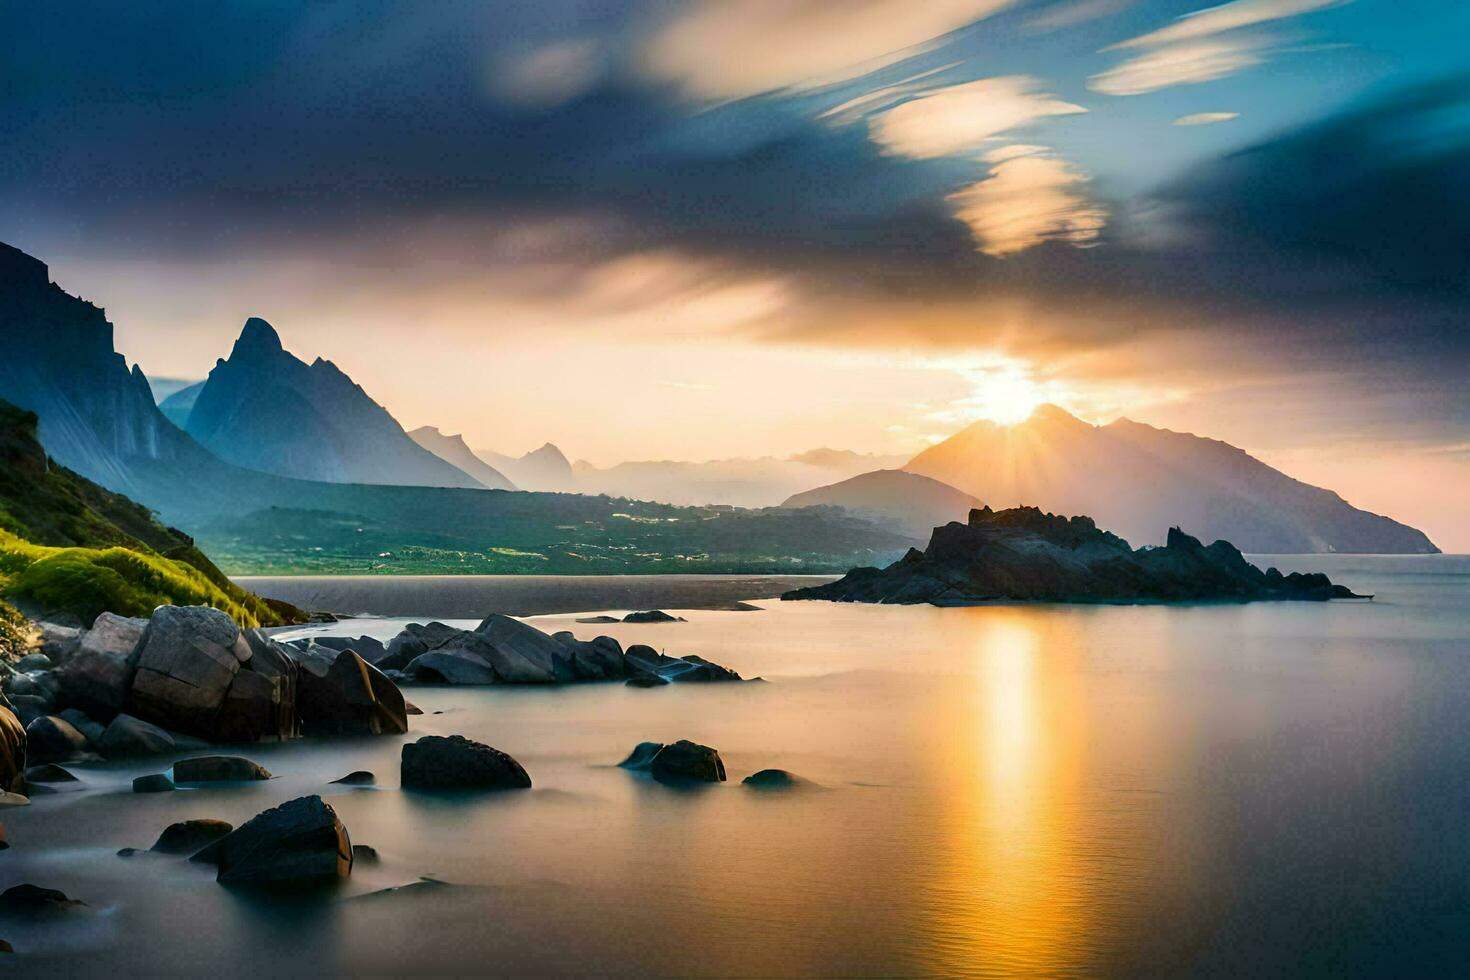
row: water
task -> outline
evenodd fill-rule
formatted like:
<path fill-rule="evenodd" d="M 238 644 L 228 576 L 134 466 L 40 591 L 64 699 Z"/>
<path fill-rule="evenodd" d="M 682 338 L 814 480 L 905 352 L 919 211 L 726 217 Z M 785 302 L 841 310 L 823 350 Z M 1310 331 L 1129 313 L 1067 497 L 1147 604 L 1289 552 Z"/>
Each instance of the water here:
<path fill-rule="evenodd" d="M 459 732 L 509 751 L 526 765 L 536 789 L 474 800 L 427 799 L 397 790 L 398 737 L 248 748 L 278 779 L 245 787 L 138 796 L 125 791 L 131 776 L 166 765 L 86 767 L 87 789 L 2 813 L 13 847 L 0 854 L 0 884 L 27 880 L 63 890 L 101 910 L 55 932 L 2 927 L 34 974 L 192 973 L 219 977 L 358 972 L 776 975 L 1405 975 L 1458 973 L 1470 950 L 1470 558 L 1289 560 L 1380 596 L 1370 603 L 1173 607 L 998 606 L 963 609 L 765 603 L 765 612 L 688 611 L 688 624 L 577 626 L 570 615 L 538 617 L 536 624 L 706 656 L 771 683 L 636 689 L 602 684 L 539 690 L 410 689 L 425 715 L 412 719 L 414 734 Z M 358 867 L 344 888 L 288 899 L 224 890 L 204 868 L 173 858 L 113 856 L 119 846 L 148 846 L 167 823 L 197 815 L 240 821 L 283 800 L 315 791 L 335 805 L 356 842 L 377 846 L 384 863 Z M 686 737 L 718 747 L 732 782 L 691 792 L 668 789 L 611 766 L 638 741 Z M 748 791 L 738 779 L 763 767 L 788 768 L 825 788 L 781 796 Z M 378 773 L 380 787 L 345 791 L 326 782 L 359 767 Z M 425 875 L 450 883 L 371 897 L 366 893 Z M 340 627 L 391 634 L 397 623 L 370 619 Z"/>

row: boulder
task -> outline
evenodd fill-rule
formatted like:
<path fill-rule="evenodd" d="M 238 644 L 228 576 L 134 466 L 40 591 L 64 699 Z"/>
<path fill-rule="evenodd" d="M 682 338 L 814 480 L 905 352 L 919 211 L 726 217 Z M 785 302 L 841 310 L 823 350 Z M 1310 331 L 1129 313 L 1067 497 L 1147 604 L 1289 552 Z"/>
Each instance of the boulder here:
<path fill-rule="evenodd" d="M 178 744 L 170 733 L 152 724 L 127 714 L 119 714 L 111 721 L 96 745 L 106 758 L 121 758 L 174 752 Z"/>
<path fill-rule="evenodd" d="M 106 726 L 94 720 L 83 711 L 76 708 L 68 708 L 58 712 L 58 717 L 63 718 L 86 737 L 90 745 L 95 745 L 101 738 L 105 730 Z"/>
<path fill-rule="evenodd" d="M 529 788 L 532 782 L 523 767 L 508 754 L 458 735 L 448 737 L 425 736 L 412 743 L 403 745 L 401 759 L 401 784 L 404 788 L 436 790 Z"/>
<path fill-rule="evenodd" d="M 789 790 L 812 785 L 810 782 L 785 770 L 777 769 L 765 769 L 745 777 L 742 781 L 743 786 L 753 789 L 767 791 Z"/>
<path fill-rule="evenodd" d="M 231 683 L 209 728 L 209 737 L 217 741 L 282 741 L 298 735 L 298 666 L 283 646 L 271 640 L 259 631 L 251 629 L 242 633 L 250 654 Z"/>
<path fill-rule="evenodd" d="M 477 626 L 474 632 L 489 642 L 495 654 L 486 658 L 505 683 L 549 683 L 576 679 L 571 652 L 551 636 L 529 625 L 507 616 L 496 614 L 488 617 Z"/>
<path fill-rule="evenodd" d="M 388 650 L 381 641 L 369 636 L 363 635 L 358 637 L 320 636 L 314 638 L 315 642 L 324 647 L 338 651 L 351 649 L 370 664 L 376 664 L 387 656 Z"/>
<path fill-rule="evenodd" d="M 618 623 L 623 621 L 617 617 L 609 615 L 598 615 L 589 617 L 579 618 L 574 621 L 579 624 L 593 624 L 597 625 Z"/>
<path fill-rule="evenodd" d="M 123 617 L 110 612 L 104 612 L 95 619 L 91 628 L 80 637 L 79 648 L 94 653 L 101 653 L 128 658 L 135 650 L 149 623 L 147 619 Z"/>
<path fill-rule="evenodd" d="M 662 747 L 654 757 L 649 767 L 652 777 L 663 782 L 725 782 L 726 775 L 722 760 L 715 749 L 685 739 Z"/>
<path fill-rule="evenodd" d="M 87 907 L 85 902 L 71 899 L 59 890 L 43 888 L 29 883 L 23 883 L 10 887 L 0 894 L 0 916 L 8 918 L 25 918 L 46 917 L 79 911 Z"/>
<path fill-rule="evenodd" d="M 49 701 L 43 697 L 32 695 L 17 695 L 11 694 L 8 699 L 9 706 L 23 727 L 28 727 L 31 722 L 50 713 L 52 707 Z"/>
<path fill-rule="evenodd" d="M 27 756 L 30 761 L 38 763 L 65 761 L 85 751 L 89 740 L 68 722 L 56 716 L 43 716 L 32 721 L 26 728 Z"/>
<path fill-rule="evenodd" d="M 173 823 L 166 828 L 149 850 L 156 853 L 171 854 L 193 854 L 208 845 L 224 837 L 233 831 L 233 825 L 223 820 L 203 818 Z"/>
<path fill-rule="evenodd" d="M 25 772 L 26 783 L 64 783 L 79 782 L 78 778 L 68 770 L 58 765 L 47 763 L 28 767 Z"/>
<path fill-rule="evenodd" d="M 486 659 L 473 651 L 476 646 L 483 647 L 488 655 L 493 653 L 488 644 L 479 638 L 469 637 L 468 639 L 451 641 L 449 647 L 423 653 L 414 659 L 405 669 L 405 673 L 415 681 L 421 683 L 441 683 L 455 685 L 487 685 L 499 683 L 500 677 Z"/>
<path fill-rule="evenodd" d="M 622 648 L 616 639 L 608 636 L 599 636 L 590 641 L 580 641 L 569 631 L 554 633 L 553 638 L 571 651 L 573 669 L 577 677 L 584 680 L 605 680 L 623 678 L 626 673 L 626 663 Z"/>
<path fill-rule="evenodd" d="M 172 792 L 176 787 L 172 780 L 165 773 L 157 773 L 137 777 L 132 780 L 132 791 L 138 793 Z"/>
<path fill-rule="evenodd" d="M 331 782 L 334 784 L 353 785 L 371 785 L 375 783 L 375 776 L 372 772 L 364 770 L 357 770 Z"/>
<path fill-rule="evenodd" d="M 236 756 L 205 756 L 180 760 L 173 765 L 174 783 L 187 783 L 267 780 L 273 777 L 268 770 L 250 760 Z"/>
<path fill-rule="evenodd" d="M 319 797 L 314 795 L 293 800 L 259 814 L 237 829 L 201 849 L 190 860 L 217 865 L 217 882 L 228 885 L 273 885 L 331 881 L 349 877 L 353 862 L 353 853 L 349 835 L 333 808 Z"/>
<path fill-rule="evenodd" d="M 26 672 L 37 670 L 50 670 L 53 666 L 51 659 L 44 653 L 38 652 L 29 654 L 21 658 L 14 664 L 14 668 L 19 671 Z"/>
<path fill-rule="evenodd" d="M 660 610 L 632 612 L 624 616 L 622 622 L 627 623 L 658 623 L 685 622 L 683 618 L 673 616 Z"/>
<path fill-rule="evenodd" d="M 298 677 L 297 703 L 303 732 L 308 735 L 359 735 L 402 734 L 408 730 L 405 702 L 398 686 L 351 649 L 336 653 L 335 659 L 324 671 L 317 673 L 323 664 L 318 658 L 303 662 Z"/>
<path fill-rule="evenodd" d="M 127 701 L 130 713 L 182 732 L 210 737 L 214 719 L 243 663 L 253 655 L 238 626 L 223 612 L 206 606 L 165 606 L 156 608 L 133 656 L 136 667 Z"/>
<path fill-rule="evenodd" d="M 54 702 L 60 690 L 59 682 L 50 671 L 38 670 L 27 673 L 15 673 L 10 675 L 7 685 L 8 693 L 18 696 L 38 696 L 48 702 Z"/>
<path fill-rule="evenodd" d="M 638 744 L 623 761 L 618 764 L 622 768 L 644 771 L 648 770 L 654 758 L 663 747 L 663 743 L 649 741 Z"/>
<path fill-rule="evenodd" d="M 670 681 L 659 675 L 640 670 L 632 675 L 625 683 L 627 687 L 646 688 L 658 687 L 668 685 Z"/>
<path fill-rule="evenodd" d="M 410 624 L 387 644 L 385 656 L 375 663 L 382 670 L 402 670 L 417 657 L 437 647 L 463 631 L 438 622 L 432 622 L 426 625 L 414 623 Z"/>
<path fill-rule="evenodd" d="M 354 844 L 352 848 L 354 863 L 371 864 L 376 864 L 380 863 L 380 856 L 374 847 L 368 845 L 358 844 Z"/>
<path fill-rule="evenodd" d="M 695 655 L 679 658 L 680 664 L 666 666 L 661 672 L 669 680 L 682 683 L 689 682 L 721 682 L 738 681 L 742 679 L 738 673 Z"/>
<path fill-rule="evenodd" d="M 422 709 L 412 702 L 405 700 L 405 711 L 408 716 L 422 715 L 423 713 Z"/>
<path fill-rule="evenodd" d="M 78 627 L 46 621 L 37 624 L 40 631 L 40 649 L 55 664 L 64 664 L 77 650 L 81 641 L 83 631 Z"/>
<path fill-rule="evenodd" d="M 18 791 L 24 787 L 24 774 L 27 756 L 26 731 L 13 711 L 7 706 L 0 706 L 0 791 Z"/>
<path fill-rule="evenodd" d="M 84 643 L 57 672 L 58 698 L 62 703 L 79 709 L 101 720 L 109 720 L 121 710 L 132 682 L 132 672 L 126 655 L 106 650 L 92 649 Z"/>

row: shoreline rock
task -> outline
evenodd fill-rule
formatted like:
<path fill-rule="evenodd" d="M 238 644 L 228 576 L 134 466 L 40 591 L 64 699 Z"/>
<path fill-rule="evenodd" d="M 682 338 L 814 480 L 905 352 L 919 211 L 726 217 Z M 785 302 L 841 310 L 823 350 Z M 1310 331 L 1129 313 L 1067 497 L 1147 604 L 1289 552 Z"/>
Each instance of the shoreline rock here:
<path fill-rule="evenodd" d="M 446 736 L 426 736 L 402 746 L 400 780 L 402 788 L 424 790 L 493 790 L 531 788 L 531 778 L 518 761 L 502 751 L 458 735 Z"/>

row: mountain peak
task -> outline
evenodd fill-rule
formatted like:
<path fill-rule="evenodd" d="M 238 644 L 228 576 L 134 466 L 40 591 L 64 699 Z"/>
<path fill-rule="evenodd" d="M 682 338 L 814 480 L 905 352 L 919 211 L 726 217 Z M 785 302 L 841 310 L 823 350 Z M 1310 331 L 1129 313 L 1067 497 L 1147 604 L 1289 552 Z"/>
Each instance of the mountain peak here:
<path fill-rule="evenodd" d="M 249 354 L 278 352 L 283 350 L 279 335 L 270 323 L 260 317 L 250 317 L 246 321 L 232 353 L 232 357 L 236 354 L 244 353 Z"/>

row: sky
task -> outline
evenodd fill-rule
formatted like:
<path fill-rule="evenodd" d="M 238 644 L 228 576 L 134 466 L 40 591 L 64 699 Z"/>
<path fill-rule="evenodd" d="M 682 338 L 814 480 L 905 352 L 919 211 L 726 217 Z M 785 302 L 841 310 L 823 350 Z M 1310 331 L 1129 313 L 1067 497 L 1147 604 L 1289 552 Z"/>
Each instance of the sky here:
<path fill-rule="evenodd" d="M 1200 0 L 548 0 L 481 3 L 20 4 L 0 1 L 0 238 L 48 261 L 55 281 L 107 308 L 121 350 L 152 376 L 202 378 L 252 314 L 271 320 L 295 354 L 333 359 L 410 428 L 430 423 L 482 447 L 518 453 L 553 440 L 575 460 L 784 455 L 822 445 L 889 454 L 915 451 L 980 417 L 1007 421 L 1048 400 L 1099 424 L 1120 416 L 1227 440 L 1297 476 L 1425 529 L 1444 548 L 1470 552 L 1470 5 L 1459 0 L 1236 0 L 1211 7 Z"/>

